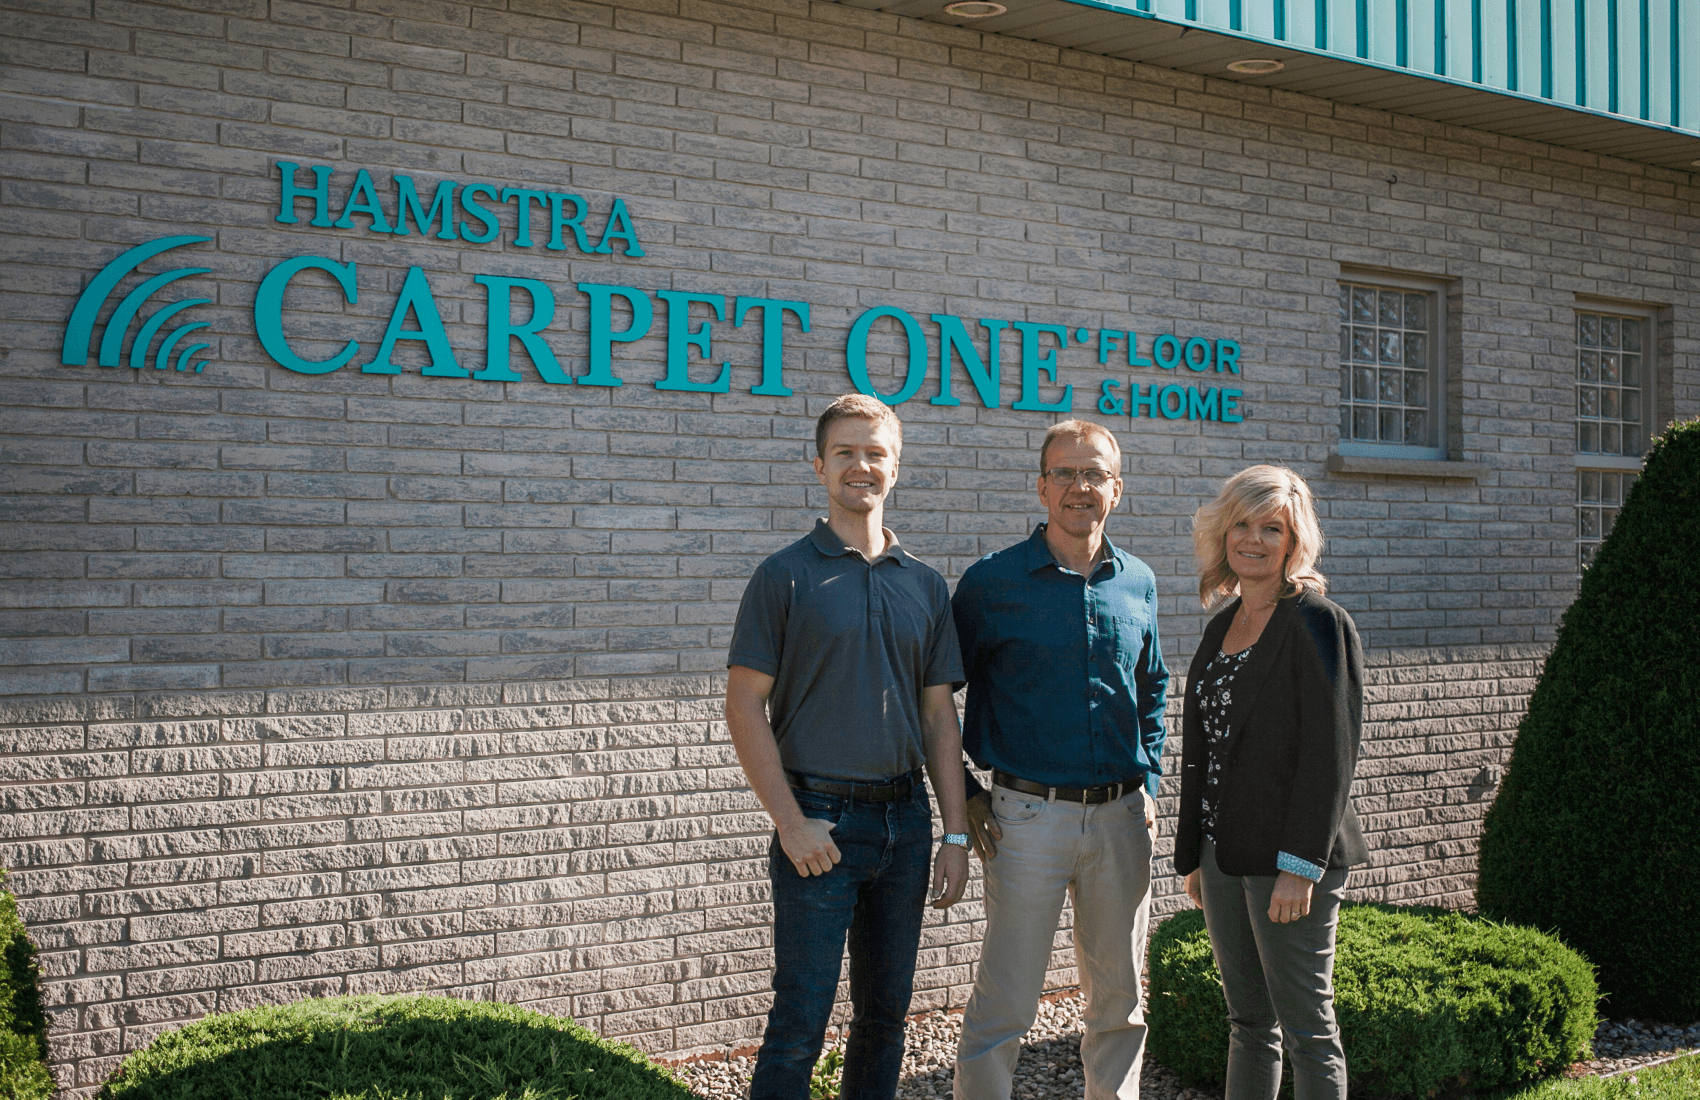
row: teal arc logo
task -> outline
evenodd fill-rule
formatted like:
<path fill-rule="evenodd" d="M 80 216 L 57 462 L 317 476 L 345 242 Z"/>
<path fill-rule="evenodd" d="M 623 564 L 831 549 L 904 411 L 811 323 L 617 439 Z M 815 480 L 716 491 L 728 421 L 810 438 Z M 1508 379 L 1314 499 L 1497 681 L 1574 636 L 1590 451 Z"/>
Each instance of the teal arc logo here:
<path fill-rule="evenodd" d="M 61 354 L 62 365 L 86 365 L 93 345 L 93 329 L 99 314 L 122 280 L 152 257 L 182 246 L 212 240 L 209 236 L 180 235 L 160 238 L 129 249 L 102 268 L 81 294 L 67 323 Z M 210 272 L 210 268 L 193 267 L 170 270 L 143 280 L 121 299 L 108 320 L 98 348 L 97 363 L 105 367 L 120 366 L 124 340 L 133 320 L 153 294 L 178 279 Z M 211 299 L 193 297 L 163 306 L 143 321 L 129 349 L 128 364 L 132 369 L 144 369 L 150 344 L 170 319 L 193 306 L 211 304 Z M 153 367 L 164 371 L 177 344 L 192 332 L 211 326 L 209 320 L 182 324 L 166 334 L 154 356 Z M 199 372 L 208 364 L 204 359 L 190 367 L 190 359 L 212 344 L 202 342 L 188 346 L 176 354 L 175 370 Z"/>

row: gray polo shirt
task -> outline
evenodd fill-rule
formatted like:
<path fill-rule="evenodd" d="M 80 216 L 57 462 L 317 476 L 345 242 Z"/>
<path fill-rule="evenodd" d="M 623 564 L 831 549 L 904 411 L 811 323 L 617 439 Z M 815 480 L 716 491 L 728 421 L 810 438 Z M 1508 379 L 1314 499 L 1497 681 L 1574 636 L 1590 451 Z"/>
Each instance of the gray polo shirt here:
<path fill-rule="evenodd" d="M 742 598 L 727 662 L 775 677 L 768 710 L 785 769 L 827 779 L 877 782 L 905 774 L 925 763 L 919 703 L 923 687 L 963 682 L 964 674 L 946 583 L 936 571 L 905 553 L 887 530 L 888 549 L 870 563 L 835 534 L 823 519 L 810 534 L 766 559 L 756 570 Z"/>

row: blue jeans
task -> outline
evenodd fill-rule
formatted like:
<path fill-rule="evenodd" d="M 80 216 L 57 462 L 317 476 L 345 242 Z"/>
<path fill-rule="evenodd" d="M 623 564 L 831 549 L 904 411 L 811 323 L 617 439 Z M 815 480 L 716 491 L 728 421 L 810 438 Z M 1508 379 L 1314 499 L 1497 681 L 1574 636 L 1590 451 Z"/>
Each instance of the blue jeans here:
<path fill-rule="evenodd" d="M 805 1100 L 833 1006 L 847 937 L 852 1011 L 840 1095 L 843 1100 L 890 1100 L 895 1095 L 904 1049 L 904 1035 L 928 886 L 932 838 L 931 809 L 924 785 L 918 784 L 908 797 L 873 804 L 798 789 L 793 792 L 805 816 L 837 822 L 831 835 L 843 858 L 825 875 L 802 877 L 774 838 L 770 845 L 770 873 L 775 914 L 775 995 L 751 1084 L 751 1100 Z"/>

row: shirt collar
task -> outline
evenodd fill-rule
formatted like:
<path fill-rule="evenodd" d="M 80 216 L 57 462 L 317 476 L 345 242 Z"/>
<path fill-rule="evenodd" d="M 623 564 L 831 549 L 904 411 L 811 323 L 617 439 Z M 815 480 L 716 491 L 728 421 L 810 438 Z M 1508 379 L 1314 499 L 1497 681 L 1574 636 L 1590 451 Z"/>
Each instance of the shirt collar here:
<path fill-rule="evenodd" d="M 817 523 L 808 537 L 819 552 L 826 556 L 840 556 L 853 553 L 860 557 L 859 551 L 854 551 L 831 527 L 826 518 L 817 518 Z M 881 528 L 887 543 L 886 551 L 875 558 L 874 562 L 890 558 L 906 568 L 910 559 L 906 551 L 900 546 L 896 537 L 889 529 Z"/>
<path fill-rule="evenodd" d="M 1047 566 L 1062 568 L 1051 551 L 1045 539 L 1045 532 L 1049 524 L 1041 521 L 1035 528 L 1026 545 L 1026 567 L 1029 573 L 1035 572 Z M 1113 573 L 1125 568 L 1128 556 L 1111 542 L 1106 534 L 1103 540 L 1104 551 L 1100 561 L 1110 563 Z"/>

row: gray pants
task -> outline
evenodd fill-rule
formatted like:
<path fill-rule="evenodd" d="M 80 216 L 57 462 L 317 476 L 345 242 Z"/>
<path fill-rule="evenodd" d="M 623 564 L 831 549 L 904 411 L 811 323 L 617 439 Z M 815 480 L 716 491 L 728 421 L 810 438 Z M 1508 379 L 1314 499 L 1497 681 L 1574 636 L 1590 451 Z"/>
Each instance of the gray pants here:
<path fill-rule="evenodd" d="M 1276 876 L 1228 876 L 1218 870 L 1213 843 L 1205 839 L 1201 851 L 1201 894 L 1215 960 L 1221 973 L 1231 1029 L 1225 1100 L 1274 1100 L 1279 1089 L 1283 1046 L 1291 1060 L 1295 1100 L 1346 1100 L 1347 1074 L 1340 1034 L 1334 1014 L 1332 976 L 1338 915 L 1347 876 L 1345 868 L 1330 869 L 1313 889 L 1310 914 L 1297 921 L 1278 925 L 1267 916 Z"/>
<path fill-rule="evenodd" d="M 984 865 L 986 932 L 973 990 L 964 1014 L 953 1088 L 954 1100 L 1009 1100 L 1023 1037 L 1034 1022 L 1047 968 L 1051 965 L 1064 896 L 1072 897 L 1074 951 L 1079 981 L 1086 1001 L 1081 1049 L 1086 1100 L 1137 1100 L 1146 1033 L 1141 996 L 1141 968 L 1144 958 L 1149 907 L 1152 840 L 1144 824 L 1144 797 L 1138 788 L 1116 801 L 1090 806 L 1021 793 L 998 786 L 992 790 L 992 809 L 1003 831 L 996 857 Z"/>

